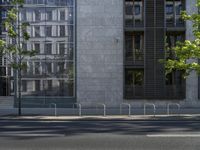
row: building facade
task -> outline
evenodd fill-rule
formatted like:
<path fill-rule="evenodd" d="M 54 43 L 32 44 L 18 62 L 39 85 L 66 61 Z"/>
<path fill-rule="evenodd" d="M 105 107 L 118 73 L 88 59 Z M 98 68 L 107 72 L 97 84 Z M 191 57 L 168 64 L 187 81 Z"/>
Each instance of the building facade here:
<path fill-rule="evenodd" d="M 95 105 L 99 103 L 103 103 L 110 107 L 114 107 L 125 102 L 141 106 L 145 103 L 151 102 L 157 105 L 165 105 L 172 102 L 176 102 L 181 104 L 186 107 L 199 107 L 200 105 L 198 98 L 198 76 L 193 72 L 186 80 L 182 78 L 182 73 L 177 71 L 165 76 L 164 66 L 160 63 L 159 59 L 165 59 L 174 57 L 170 49 L 179 41 L 193 38 L 191 29 L 193 25 L 189 22 L 184 22 L 181 18 L 180 14 L 183 9 L 190 13 L 195 13 L 195 1 L 187 0 L 82 0 L 26 0 L 24 6 L 20 11 L 20 22 L 27 21 L 31 24 L 27 29 L 31 37 L 27 43 L 22 42 L 21 46 L 25 49 L 29 50 L 33 49 L 38 51 L 37 55 L 31 58 L 26 58 L 27 70 L 23 70 L 22 85 L 23 102 L 25 106 L 37 106 L 42 107 L 47 105 L 52 102 L 57 103 L 61 108 L 77 102 L 89 106 Z M 1 57 L 1 77 L 0 81 L 1 89 L 1 96 L 14 96 L 14 74 L 7 61 Z M 6 14 L 1 8 L 1 22 L 6 18 Z M 1 0 L 1 7 L 6 8 L 6 1 Z M 1 28 L 2 33 L 1 38 L 6 37 L 6 32 Z"/>

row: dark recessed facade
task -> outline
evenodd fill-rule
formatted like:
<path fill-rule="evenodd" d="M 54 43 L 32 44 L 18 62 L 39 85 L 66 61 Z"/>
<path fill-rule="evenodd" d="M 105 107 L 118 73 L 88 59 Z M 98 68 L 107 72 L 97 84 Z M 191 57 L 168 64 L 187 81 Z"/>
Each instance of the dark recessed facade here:
<path fill-rule="evenodd" d="M 171 56 L 165 51 L 167 47 L 171 48 L 175 45 L 177 41 L 183 41 L 185 38 L 185 25 L 180 16 L 180 12 L 185 9 L 185 5 L 184 1 L 180 0 L 176 0 L 158 1 L 150 0 L 146 1 L 142 0 L 125 0 L 125 15 L 124 19 L 125 29 L 125 62 L 124 66 L 125 78 L 124 95 L 126 99 L 185 99 L 185 82 L 182 78 L 181 73 L 176 71 L 166 77 L 163 65 L 158 61 L 161 59 L 166 59 Z"/>

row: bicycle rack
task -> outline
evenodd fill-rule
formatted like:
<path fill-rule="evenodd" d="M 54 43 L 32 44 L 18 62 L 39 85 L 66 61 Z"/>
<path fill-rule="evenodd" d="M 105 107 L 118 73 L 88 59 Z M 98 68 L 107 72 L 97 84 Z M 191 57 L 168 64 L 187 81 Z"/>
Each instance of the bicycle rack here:
<path fill-rule="evenodd" d="M 147 103 L 145 103 L 144 106 L 144 115 L 146 115 L 146 106 L 153 106 L 154 112 L 154 118 L 155 116 L 156 108 L 155 104 Z"/>
<path fill-rule="evenodd" d="M 175 103 L 169 103 L 167 106 L 167 114 L 170 115 L 170 106 L 177 106 L 179 112 L 181 106 L 179 105 L 181 104 Z"/>
<path fill-rule="evenodd" d="M 98 106 L 98 105 L 101 106 L 103 106 L 103 111 L 104 109 L 103 116 L 106 116 L 106 105 L 104 104 L 99 103 L 99 104 L 96 104 L 96 111 Z"/>
<path fill-rule="evenodd" d="M 123 105 L 126 106 L 128 106 L 128 110 L 129 110 L 128 116 L 132 115 L 131 114 L 131 105 L 127 103 L 123 103 L 121 104 L 120 105 L 120 116 L 122 113 L 122 109 Z"/>
<path fill-rule="evenodd" d="M 50 106 L 51 109 L 53 107 L 51 107 L 53 104 L 54 108 L 54 115 L 57 116 L 57 107 L 56 103 L 51 103 Z"/>
<path fill-rule="evenodd" d="M 75 109 L 75 106 L 78 106 L 79 114 L 80 117 L 82 114 L 82 105 L 79 103 L 74 103 L 73 105 L 73 109 Z"/>

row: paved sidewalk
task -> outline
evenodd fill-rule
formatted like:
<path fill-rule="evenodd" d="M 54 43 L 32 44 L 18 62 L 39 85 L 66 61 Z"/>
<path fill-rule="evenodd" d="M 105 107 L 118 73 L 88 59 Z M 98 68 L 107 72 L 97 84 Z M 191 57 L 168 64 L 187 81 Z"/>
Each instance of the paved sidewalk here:
<path fill-rule="evenodd" d="M 196 115 L 184 114 L 186 115 L 155 115 L 157 116 L 149 115 L 135 115 L 127 116 L 121 115 L 111 116 L 2 116 L 1 115 L 0 120 L 8 120 L 6 119 L 13 120 L 39 120 L 54 121 L 52 120 L 59 121 L 71 121 L 69 120 L 76 121 L 96 121 L 118 121 L 116 120 L 123 121 L 131 121 L 129 120 L 138 121 L 145 121 L 149 120 L 156 121 L 167 121 L 165 120 L 174 121 L 178 120 L 193 121 L 200 121 L 200 114 Z"/>

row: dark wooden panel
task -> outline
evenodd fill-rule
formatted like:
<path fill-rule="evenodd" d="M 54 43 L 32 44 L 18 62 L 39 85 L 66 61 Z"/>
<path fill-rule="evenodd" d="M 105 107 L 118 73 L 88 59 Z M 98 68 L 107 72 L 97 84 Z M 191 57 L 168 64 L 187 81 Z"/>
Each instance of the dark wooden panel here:
<path fill-rule="evenodd" d="M 156 0 L 148 0 L 144 1 L 146 2 L 145 8 L 146 12 L 145 16 L 146 15 L 145 19 L 146 17 L 145 26 L 148 27 L 154 27 L 155 19 L 154 21 L 155 17 L 154 19 L 154 12 L 155 14 L 154 9 L 154 5 L 155 7 L 154 1 Z"/>
<path fill-rule="evenodd" d="M 155 78 L 155 72 L 154 57 L 155 53 L 154 53 L 155 48 L 154 41 L 154 29 L 152 28 L 146 28 L 145 35 L 146 35 L 145 38 L 146 44 L 145 61 L 145 98 L 150 98 L 150 99 L 154 98 L 155 95 L 154 92 L 155 94 L 154 90 L 155 92 L 154 86 L 155 80 L 154 76 Z"/>
<path fill-rule="evenodd" d="M 160 99 L 164 98 L 165 81 L 165 74 L 164 65 L 159 62 L 160 59 L 164 59 L 165 57 L 164 43 L 164 39 L 165 35 L 164 28 L 159 28 L 157 29 L 156 30 L 156 50 L 155 65 L 156 69 L 154 70 L 156 70 L 155 77 L 156 78 L 155 81 L 155 91 L 156 99 Z"/>

